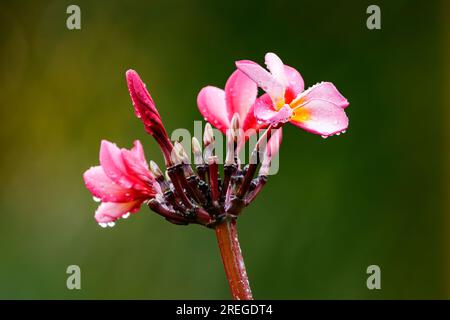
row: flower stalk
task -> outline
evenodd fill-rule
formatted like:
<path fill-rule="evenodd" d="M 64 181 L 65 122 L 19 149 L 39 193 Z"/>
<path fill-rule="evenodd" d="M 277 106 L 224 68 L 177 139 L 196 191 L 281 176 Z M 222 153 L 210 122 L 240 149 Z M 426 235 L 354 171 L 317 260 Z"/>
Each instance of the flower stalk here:
<path fill-rule="evenodd" d="M 236 223 L 236 219 L 232 218 L 228 218 L 215 226 L 215 231 L 221 254 L 222 260 L 230 288 L 233 299 L 238 300 L 253 300 L 252 294 L 239 242 Z"/>

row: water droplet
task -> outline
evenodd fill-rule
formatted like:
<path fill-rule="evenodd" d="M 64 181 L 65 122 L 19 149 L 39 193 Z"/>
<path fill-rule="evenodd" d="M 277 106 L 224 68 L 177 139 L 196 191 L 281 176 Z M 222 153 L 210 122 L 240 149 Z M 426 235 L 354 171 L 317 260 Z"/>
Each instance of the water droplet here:
<path fill-rule="evenodd" d="M 116 226 L 115 225 L 115 222 L 109 222 L 108 221 L 107 226 L 112 227 Z"/>
<path fill-rule="evenodd" d="M 103 228 L 105 228 L 109 225 L 106 223 L 99 223 L 99 226 Z"/>
<path fill-rule="evenodd" d="M 123 219 L 126 219 L 130 216 L 130 212 L 128 212 L 123 215 L 122 216 Z"/>
<path fill-rule="evenodd" d="M 342 133 L 339 132 L 337 132 L 336 135 L 338 136 Z"/>
<path fill-rule="evenodd" d="M 346 130 L 343 130 L 342 132 L 343 134 L 346 133 Z"/>
<path fill-rule="evenodd" d="M 99 198 L 94 196 L 93 199 L 95 202 L 99 202 L 102 200 Z"/>
<path fill-rule="evenodd" d="M 320 136 L 324 139 L 328 138 L 328 136 L 324 135 Z"/>

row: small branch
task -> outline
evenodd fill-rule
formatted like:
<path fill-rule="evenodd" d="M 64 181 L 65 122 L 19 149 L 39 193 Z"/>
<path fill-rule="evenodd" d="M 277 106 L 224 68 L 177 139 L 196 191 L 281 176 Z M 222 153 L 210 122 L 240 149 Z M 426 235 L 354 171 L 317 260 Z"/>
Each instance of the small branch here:
<path fill-rule="evenodd" d="M 212 201 L 214 206 L 218 206 L 219 198 L 219 191 L 218 170 L 218 165 L 217 158 L 218 157 L 212 156 L 208 159 L 209 171 L 209 183 L 211 190 L 211 195 Z"/>
<path fill-rule="evenodd" d="M 265 185 L 267 181 L 267 176 L 259 176 L 258 178 L 254 179 L 255 183 L 255 186 L 253 190 L 251 190 L 245 200 L 245 204 L 246 206 L 250 204 L 257 196 L 261 191 Z"/>

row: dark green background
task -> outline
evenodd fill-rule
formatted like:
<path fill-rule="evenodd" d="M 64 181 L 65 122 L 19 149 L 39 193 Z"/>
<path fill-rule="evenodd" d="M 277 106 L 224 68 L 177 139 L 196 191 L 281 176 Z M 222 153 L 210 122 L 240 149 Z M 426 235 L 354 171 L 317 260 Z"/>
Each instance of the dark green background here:
<path fill-rule="evenodd" d="M 83 171 L 97 163 L 100 139 L 107 139 L 129 148 L 135 138 L 143 142 L 148 159 L 162 160 L 157 147 L 134 116 L 124 79 L 125 69 L 136 68 L 149 87 L 169 131 L 178 128 L 192 128 L 194 120 L 201 119 L 196 107 L 196 94 L 209 83 L 222 87 L 238 59 L 251 59 L 262 63 L 265 52 L 272 51 L 301 72 L 308 86 L 323 80 L 332 81 L 349 100 L 350 128 L 344 136 L 324 139 L 287 125 L 281 150 L 280 173 L 272 178 L 263 193 L 239 220 L 240 237 L 254 296 L 261 299 L 348 298 L 447 298 L 448 270 L 448 222 L 444 200 L 448 190 L 444 176 L 447 105 L 442 101 L 450 47 L 445 45 L 449 6 L 443 1 L 238 1 L 19 1 L 0 4 L 0 101 L 1 105 L 0 278 L 0 298 L 172 298 L 213 299 L 230 297 L 213 231 L 196 226 L 182 227 L 171 225 L 146 209 L 112 229 L 102 230 L 92 218 L 96 205 L 81 180 Z M 65 27 L 67 5 L 75 3 L 82 8 L 82 30 L 70 31 Z M 377 3 L 382 9 L 382 29 L 374 32 L 366 29 L 367 5 Z M 382 269 L 382 291 L 369 291 L 366 287 L 366 268 L 375 263 Z M 66 290 L 66 266 L 78 264 L 82 271 L 82 291 Z"/>

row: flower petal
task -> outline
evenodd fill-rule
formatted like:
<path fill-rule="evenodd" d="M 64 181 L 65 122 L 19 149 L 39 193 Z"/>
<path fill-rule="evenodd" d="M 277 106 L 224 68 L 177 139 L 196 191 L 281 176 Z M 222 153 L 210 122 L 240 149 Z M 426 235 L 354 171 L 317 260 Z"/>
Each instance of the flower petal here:
<path fill-rule="evenodd" d="M 200 112 L 204 117 L 206 121 L 208 121 L 218 129 L 224 133 L 226 133 L 227 128 L 229 128 L 229 120 L 227 114 L 227 110 L 225 98 L 225 94 L 224 90 L 212 86 L 208 86 L 203 88 L 199 93 L 197 99 L 197 104 Z"/>
<path fill-rule="evenodd" d="M 255 62 L 247 60 L 236 61 L 236 67 L 240 70 L 253 80 L 261 88 L 271 97 L 275 105 L 284 104 L 284 100 L 285 86 L 281 83 L 270 73 Z"/>
<path fill-rule="evenodd" d="M 122 157 L 122 153 L 116 144 L 110 142 L 102 139 L 100 150 L 100 163 L 104 170 L 107 176 L 113 181 L 122 187 L 127 189 L 132 188 L 135 183 L 135 181 L 128 175 L 124 161 Z"/>
<path fill-rule="evenodd" d="M 265 55 L 265 63 L 271 74 L 277 81 L 285 87 L 287 86 L 288 82 L 285 71 L 283 62 L 282 61 L 276 54 L 270 52 Z"/>
<path fill-rule="evenodd" d="M 296 69 L 286 65 L 284 65 L 284 68 L 287 80 L 287 84 L 285 94 L 285 103 L 289 103 L 297 97 L 304 89 L 304 81 L 302 77 L 298 71 Z"/>
<path fill-rule="evenodd" d="M 225 86 L 225 93 L 227 112 L 230 123 L 235 113 L 239 114 L 240 120 L 245 123 L 247 116 L 250 115 L 249 112 L 255 101 L 257 96 L 258 90 L 256 83 L 247 76 L 243 72 L 236 70 L 229 78 Z"/>
<path fill-rule="evenodd" d="M 320 99 L 329 101 L 341 107 L 342 108 L 346 108 L 349 104 L 348 100 L 344 97 L 342 95 L 337 89 L 331 82 L 323 82 L 315 85 L 309 88 L 304 92 L 300 95 L 299 99 L 303 102 L 308 101 L 315 99 Z"/>
<path fill-rule="evenodd" d="M 133 213 L 139 210 L 142 200 L 133 201 L 121 203 L 104 202 L 100 204 L 95 213 L 95 218 L 98 223 L 105 223 L 112 222 L 118 219 L 128 212 Z"/>
<path fill-rule="evenodd" d="M 251 134 L 246 134 L 246 138 L 250 137 L 254 132 L 255 133 L 260 129 L 266 128 L 269 124 L 262 122 L 258 122 L 255 116 L 255 112 L 256 100 L 255 102 L 251 107 L 242 125 L 243 130 L 244 132 L 253 133 Z"/>
<path fill-rule="evenodd" d="M 122 155 L 124 162 L 126 170 L 129 176 L 133 177 L 133 180 L 136 182 L 133 187 L 134 188 L 141 191 L 150 196 L 154 196 L 160 190 L 159 185 L 155 180 L 152 174 L 148 168 L 148 164 L 145 157 L 142 145 L 138 139 L 134 143 L 134 147 L 130 150 L 125 149 L 121 149 Z"/>
<path fill-rule="evenodd" d="M 145 128 L 148 133 L 152 135 L 159 134 L 163 136 L 167 136 L 167 134 L 164 127 L 160 116 L 157 110 L 154 102 L 145 85 L 141 79 L 136 71 L 132 70 L 127 70 L 126 75 L 127 83 L 129 91 L 133 104 L 136 116 L 143 121 Z"/>
<path fill-rule="evenodd" d="M 255 116 L 257 120 L 267 124 L 275 126 L 281 123 L 288 122 L 292 114 L 292 109 L 287 105 L 283 106 L 279 111 L 275 110 L 271 99 L 266 93 L 256 100 L 255 105 Z"/>
<path fill-rule="evenodd" d="M 87 188 L 92 194 L 92 195 L 106 202 L 126 202 L 134 200 L 141 195 L 130 189 L 125 189 L 118 185 L 109 178 L 108 177 L 101 166 L 95 166 L 97 167 L 92 167 L 85 172 L 83 176 Z"/>
<path fill-rule="evenodd" d="M 308 102 L 301 107 L 293 109 L 293 114 L 291 118 L 291 123 L 312 133 L 328 136 L 341 132 L 347 129 L 348 125 L 348 119 L 343 108 L 329 101 L 315 99 Z"/>

